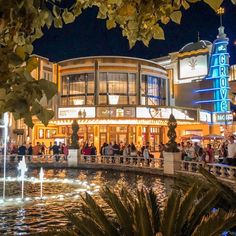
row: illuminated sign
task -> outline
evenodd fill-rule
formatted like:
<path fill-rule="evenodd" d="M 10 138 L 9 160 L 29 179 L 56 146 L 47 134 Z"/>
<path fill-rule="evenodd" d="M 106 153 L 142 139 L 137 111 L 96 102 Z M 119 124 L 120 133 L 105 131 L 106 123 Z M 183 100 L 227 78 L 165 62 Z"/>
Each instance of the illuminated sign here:
<path fill-rule="evenodd" d="M 141 107 L 137 107 L 136 110 L 136 117 L 139 118 L 160 118 L 169 119 L 170 114 L 172 113 L 175 117 L 176 119 L 183 120 L 187 120 L 192 121 L 197 120 L 197 111 L 195 110 L 191 110 L 187 109 L 187 110 L 172 108 L 151 108 Z"/>
<path fill-rule="evenodd" d="M 199 118 L 200 122 L 204 122 L 211 123 L 211 113 L 206 111 L 200 111 L 199 114 Z"/>
<path fill-rule="evenodd" d="M 207 64 L 208 66 L 207 59 L 208 61 L 207 54 L 204 55 L 201 55 L 189 57 L 183 59 L 179 59 L 179 68 L 180 74 L 179 79 L 184 79 L 198 77 L 202 77 L 207 75 L 208 68 Z"/>
<path fill-rule="evenodd" d="M 225 112 L 229 111 L 229 104 L 228 93 L 229 87 L 228 80 L 229 76 L 228 72 L 229 68 L 228 59 L 227 47 L 228 41 L 223 40 L 225 41 L 219 41 L 219 42 L 215 44 L 216 50 L 215 48 L 215 52 L 212 56 L 212 78 L 214 79 L 213 83 L 213 87 L 217 90 L 214 91 L 214 99 L 216 100 L 214 104 L 214 112 Z"/>
<path fill-rule="evenodd" d="M 91 118 L 95 118 L 95 107 L 68 107 L 66 108 L 59 108 L 58 111 L 58 118 Z"/>
<path fill-rule="evenodd" d="M 213 117 L 213 122 L 220 123 L 229 123 L 230 121 L 230 124 L 233 120 L 233 115 L 230 113 L 217 113 L 219 114 L 214 114 Z"/>
<path fill-rule="evenodd" d="M 205 79 L 211 81 L 211 88 L 194 91 L 200 93 L 210 93 L 212 99 L 200 101 L 195 102 L 198 104 L 212 104 L 212 111 L 216 117 L 217 122 L 224 122 L 225 119 L 221 118 L 225 115 L 221 113 L 225 113 L 229 111 L 229 103 L 230 99 L 228 97 L 229 89 L 229 55 L 227 51 L 228 39 L 225 35 L 223 31 L 224 27 L 219 27 L 219 33 L 218 37 L 214 42 L 212 52 L 210 60 L 210 67 L 208 75 Z"/>

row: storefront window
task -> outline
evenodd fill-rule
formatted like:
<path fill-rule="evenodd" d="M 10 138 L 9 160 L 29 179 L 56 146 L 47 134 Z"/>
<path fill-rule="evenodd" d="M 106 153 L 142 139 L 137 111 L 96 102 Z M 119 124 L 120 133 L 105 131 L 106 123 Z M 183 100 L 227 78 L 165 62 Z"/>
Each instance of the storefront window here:
<path fill-rule="evenodd" d="M 64 76 L 62 78 L 62 94 L 61 105 L 65 106 L 70 105 L 90 105 L 94 104 L 94 99 L 93 101 L 92 96 L 94 96 L 94 74 L 92 73 L 83 73 L 85 74 L 80 74 Z M 87 95 L 88 99 L 86 101 L 86 97 Z"/>
<path fill-rule="evenodd" d="M 156 77 L 147 75 L 142 75 L 141 92 L 141 96 L 142 96 L 141 100 L 141 104 L 144 105 L 166 105 L 166 80 L 161 78 Z"/>
<path fill-rule="evenodd" d="M 46 129 L 46 138 L 49 139 L 53 137 L 53 135 L 56 135 L 57 131 L 56 129 Z"/>
<path fill-rule="evenodd" d="M 128 77 L 128 84 L 129 88 L 128 86 L 129 94 L 134 93 L 136 93 L 136 74 L 129 74 Z"/>
<path fill-rule="evenodd" d="M 99 104 L 104 105 L 109 103 L 111 105 L 123 105 L 132 104 L 130 105 L 136 104 L 136 74 L 120 73 L 109 72 L 109 73 L 105 72 L 101 72 L 99 75 Z"/>
<path fill-rule="evenodd" d="M 44 137 L 44 129 L 38 129 L 38 137 L 39 139 L 43 139 Z"/>

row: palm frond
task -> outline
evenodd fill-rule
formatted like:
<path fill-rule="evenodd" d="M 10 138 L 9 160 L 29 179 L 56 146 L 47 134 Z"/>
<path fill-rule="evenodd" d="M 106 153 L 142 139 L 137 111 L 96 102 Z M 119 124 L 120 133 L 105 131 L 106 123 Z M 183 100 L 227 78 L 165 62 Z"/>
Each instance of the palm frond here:
<path fill-rule="evenodd" d="M 154 235 L 154 233 L 153 231 L 149 213 L 145 197 L 144 190 L 142 189 L 139 191 L 138 189 L 137 194 L 137 200 L 135 204 L 135 215 L 134 215 L 136 226 L 137 231 L 137 235 L 142 236 L 150 236 Z"/>
<path fill-rule="evenodd" d="M 118 196 L 118 195 L 113 192 L 107 187 L 106 186 L 103 190 L 102 195 L 103 198 L 112 209 L 114 212 L 121 227 L 124 234 L 128 236 L 132 235 L 133 231 L 133 223 L 132 218 L 128 210 L 124 205 Z"/>
<path fill-rule="evenodd" d="M 83 196 L 82 198 L 87 207 L 87 209 L 90 213 L 93 220 L 104 230 L 106 235 L 117 236 L 119 236 L 119 234 L 116 228 L 108 218 L 105 214 L 101 207 L 97 205 L 97 204 L 91 196 L 87 193 L 86 194 L 85 199 Z"/>
<path fill-rule="evenodd" d="M 216 210 L 218 211 L 212 213 L 208 216 L 204 217 L 203 218 L 201 222 L 196 228 L 193 233 L 192 236 L 200 236 L 198 235 L 205 236 L 213 236 L 220 235 L 225 231 L 229 230 L 233 227 L 236 226 L 236 212 L 232 212 L 226 213 L 225 211 L 221 210 Z"/>
<path fill-rule="evenodd" d="M 160 227 L 161 223 L 160 217 L 161 213 L 160 212 L 160 208 L 157 200 L 157 196 L 151 188 L 145 195 L 146 195 L 146 200 L 149 212 L 150 219 L 154 233 L 156 233 L 160 231 Z"/>
<path fill-rule="evenodd" d="M 189 214 L 190 213 L 192 208 L 196 202 L 197 196 L 201 189 L 201 187 L 194 183 L 194 184 L 185 194 L 180 203 L 179 212 L 176 224 L 176 229 L 175 231 L 176 235 L 182 235 L 183 227 L 187 221 Z"/>
<path fill-rule="evenodd" d="M 236 196 L 236 192 L 231 189 L 231 188 L 219 181 L 216 177 L 211 174 L 206 170 L 202 167 L 201 168 L 200 166 L 199 171 L 207 180 L 210 183 L 214 186 L 221 191 L 222 197 L 230 204 L 231 208 L 236 208 L 236 200 L 235 202 Z"/>
<path fill-rule="evenodd" d="M 161 224 L 161 231 L 163 235 L 164 236 L 173 236 L 175 231 L 175 225 L 179 210 L 180 199 L 181 197 L 180 193 L 174 190 L 173 190 L 169 197 L 168 198 L 167 203 L 164 210 L 162 219 Z"/>
<path fill-rule="evenodd" d="M 192 209 L 188 218 L 188 223 L 186 231 L 186 235 L 191 235 L 194 230 L 196 227 L 201 221 L 203 216 L 209 212 L 215 207 L 217 200 L 219 192 L 217 189 L 212 187 L 213 188 L 211 188 L 203 194 L 203 195 L 196 203 L 192 208 Z"/>
<path fill-rule="evenodd" d="M 89 233 L 86 228 L 88 227 L 84 226 L 84 222 L 82 222 L 81 217 L 71 212 L 67 211 L 65 211 L 64 215 L 67 217 L 70 223 L 73 227 L 73 231 L 80 234 L 81 235 L 89 235 Z"/>

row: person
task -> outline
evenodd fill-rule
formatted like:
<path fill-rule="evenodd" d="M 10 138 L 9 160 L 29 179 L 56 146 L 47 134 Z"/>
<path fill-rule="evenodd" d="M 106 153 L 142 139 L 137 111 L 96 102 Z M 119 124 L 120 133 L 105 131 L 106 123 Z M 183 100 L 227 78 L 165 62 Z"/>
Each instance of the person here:
<path fill-rule="evenodd" d="M 108 146 L 108 154 L 109 156 L 113 156 L 113 152 L 112 143 L 110 142 Z"/>
<path fill-rule="evenodd" d="M 97 150 L 93 143 L 91 143 L 91 148 L 90 146 L 91 150 L 92 161 L 95 161 L 95 158 L 97 154 Z"/>
<path fill-rule="evenodd" d="M 91 154 L 91 149 L 88 144 L 87 142 L 82 150 L 82 154 L 85 156 L 90 156 Z"/>
<path fill-rule="evenodd" d="M 25 143 L 21 145 L 18 150 L 18 161 L 22 160 L 22 156 L 26 155 L 27 147 L 26 149 L 26 144 Z"/>
<path fill-rule="evenodd" d="M 184 156 L 184 160 L 187 161 L 192 161 L 195 157 L 195 153 L 194 148 L 193 148 L 191 143 L 188 141 L 187 144 L 186 148 L 184 150 L 186 154 L 186 156 Z"/>
<path fill-rule="evenodd" d="M 120 153 L 120 146 L 115 142 L 117 141 L 115 141 L 112 147 L 113 151 L 113 155 L 119 155 Z"/>
<path fill-rule="evenodd" d="M 194 145 L 194 147 L 195 154 L 198 158 L 199 152 L 200 146 L 199 146 L 197 142 L 195 142 Z"/>
<path fill-rule="evenodd" d="M 146 145 L 143 152 L 143 157 L 145 158 L 149 158 L 149 147 Z"/>
<path fill-rule="evenodd" d="M 69 152 L 69 148 L 67 144 L 64 143 L 62 144 L 63 148 L 64 160 L 68 160 L 67 159 Z"/>
<path fill-rule="evenodd" d="M 212 148 L 211 144 L 207 144 L 206 153 L 205 158 L 205 162 L 208 163 L 213 163 L 214 161 L 214 150 Z"/>
<path fill-rule="evenodd" d="M 41 155 L 41 146 L 39 142 L 37 142 L 35 146 L 33 148 L 33 154 L 36 155 Z"/>
<path fill-rule="evenodd" d="M 227 143 L 225 142 L 223 142 L 220 148 L 219 157 L 219 162 L 226 163 L 227 161 L 227 153 L 228 155 L 227 147 Z"/>
<path fill-rule="evenodd" d="M 52 142 L 50 142 L 49 149 L 49 151 L 48 149 L 50 156 L 52 153 L 52 145 L 53 147 Z"/>
<path fill-rule="evenodd" d="M 206 155 L 202 147 L 200 147 L 198 151 L 197 160 L 197 161 L 201 162 L 205 160 L 205 155 Z"/>
<path fill-rule="evenodd" d="M 137 150 L 133 142 L 132 142 L 130 146 L 130 156 L 135 157 L 137 156 Z"/>
<path fill-rule="evenodd" d="M 61 142 L 59 142 L 59 153 L 62 154 L 63 154 L 63 146 Z"/>
<path fill-rule="evenodd" d="M 59 153 L 60 155 L 60 151 L 59 146 L 58 146 L 56 141 L 55 141 L 53 146 L 51 148 L 52 152 L 53 150 L 53 155 L 54 155 L 57 162 L 58 162 L 60 158 Z"/>
<path fill-rule="evenodd" d="M 109 146 L 106 142 L 103 150 L 103 154 L 106 162 L 108 155 L 109 157 Z"/>
<path fill-rule="evenodd" d="M 233 135 L 229 137 L 228 144 L 228 155 L 226 160 L 226 164 L 227 164 L 231 165 L 236 166 L 236 143 L 234 141 L 234 137 Z"/>
<path fill-rule="evenodd" d="M 29 143 L 29 146 L 27 150 L 28 158 L 29 161 L 31 161 L 31 157 L 33 154 L 33 150 L 32 143 Z"/>
<path fill-rule="evenodd" d="M 104 142 L 102 146 L 100 148 L 100 155 L 103 156 L 104 154 L 104 149 L 106 145 L 106 142 Z"/>
<path fill-rule="evenodd" d="M 42 142 L 41 149 L 41 151 L 42 155 L 46 154 L 46 144 L 45 146 L 44 142 Z"/>

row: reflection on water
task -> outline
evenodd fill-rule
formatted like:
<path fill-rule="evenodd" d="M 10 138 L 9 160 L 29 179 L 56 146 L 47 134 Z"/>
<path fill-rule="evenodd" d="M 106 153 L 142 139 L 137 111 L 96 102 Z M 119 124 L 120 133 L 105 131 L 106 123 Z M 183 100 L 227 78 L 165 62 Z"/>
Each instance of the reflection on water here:
<path fill-rule="evenodd" d="M 19 205 L 1 207 L 0 212 L 0 235 L 22 235 L 33 234 L 33 233 L 46 231 L 51 227 L 62 227 L 67 224 L 67 220 L 63 214 L 64 209 L 68 210 L 79 211 L 80 197 L 70 197 L 63 200 L 56 199 L 52 200 L 36 201 Z M 105 171 L 79 170 L 45 170 L 45 178 L 69 178 L 78 179 L 82 181 L 86 181 L 90 184 L 95 184 L 101 186 L 108 185 L 117 190 L 123 186 L 126 186 L 133 191 L 137 185 L 139 189 L 143 186 L 150 188 L 151 186 L 158 195 L 160 203 L 164 201 L 171 185 L 172 179 L 163 179 L 159 177 L 151 175 Z M 46 194 L 65 193 L 73 191 L 73 186 L 66 184 L 52 184 L 48 183 L 44 185 L 44 191 Z M 27 184 L 25 191 L 26 196 L 33 196 L 39 193 L 39 184 L 37 185 Z M 20 193 L 20 188 L 18 183 L 12 183 L 11 190 L 7 192 L 8 196 L 13 195 L 15 196 Z M 34 170 L 27 175 L 30 177 L 38 177 L 38 170 Z M 15 177 L 17 173 L 11 172 L 10 176 Z"/>

